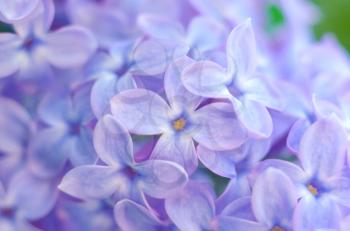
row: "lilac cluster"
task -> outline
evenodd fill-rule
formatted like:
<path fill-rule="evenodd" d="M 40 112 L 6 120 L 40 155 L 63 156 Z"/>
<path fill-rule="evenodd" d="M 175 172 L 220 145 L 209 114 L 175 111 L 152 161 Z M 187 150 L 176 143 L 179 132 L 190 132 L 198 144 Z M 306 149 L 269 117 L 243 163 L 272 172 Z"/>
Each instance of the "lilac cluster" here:
<path fill-rule="evenodd" d="M 0 27 L 4 28 L 0 35 L 0 231 L 110 231 L 114 230 L 131 231 L 232 231 L 350 231 L 350 62 L 348 54 L 331 34 L 325 35 L 319 42 L 313 37 L 312 27 L 321 15 L 316 7 L 306 0 L 5 0 L 0 0 Z"/>

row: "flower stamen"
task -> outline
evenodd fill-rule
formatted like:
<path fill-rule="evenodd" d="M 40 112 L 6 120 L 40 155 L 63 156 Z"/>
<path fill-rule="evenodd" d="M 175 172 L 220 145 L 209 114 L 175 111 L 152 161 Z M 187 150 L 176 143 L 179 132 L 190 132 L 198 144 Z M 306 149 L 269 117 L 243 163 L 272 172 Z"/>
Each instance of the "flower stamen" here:
<path fill-rule="evenodd" d="M 307 186 L 307 188 L 309 191 L 309 193 L 310 191 L 312 195 L 313 194 L 315 196 L 319 195 L 318 194 L 318 192 L 317 188 L 310 184 Z"/>
<path fill-rule="evenodd" d="M 175 130 L 178 131 L 183 130 L 186 125 L 186 120 L 182 118 L 175 120 L 172 125 Z"/>
<path fill-rule="evenodd" d="M 281 227 L 277 226 L 273 227 L 271 231 L 284 231 Z"/>

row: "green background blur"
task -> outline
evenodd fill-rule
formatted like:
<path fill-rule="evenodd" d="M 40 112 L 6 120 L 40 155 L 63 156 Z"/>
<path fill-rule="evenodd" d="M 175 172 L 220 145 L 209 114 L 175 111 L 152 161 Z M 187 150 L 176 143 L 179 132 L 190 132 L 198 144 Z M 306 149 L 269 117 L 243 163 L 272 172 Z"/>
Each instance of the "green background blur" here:
<path fill-rule="evenodd" d="M 328 32 L 333 32 L 337 37 L 342 44 L 350 51 L 350 0 L 313 0 L 320 6 L 322 17 L 320 23 L 316 25 L 314 30 L 317 37 L 320 37 L 323 33 Z"/>

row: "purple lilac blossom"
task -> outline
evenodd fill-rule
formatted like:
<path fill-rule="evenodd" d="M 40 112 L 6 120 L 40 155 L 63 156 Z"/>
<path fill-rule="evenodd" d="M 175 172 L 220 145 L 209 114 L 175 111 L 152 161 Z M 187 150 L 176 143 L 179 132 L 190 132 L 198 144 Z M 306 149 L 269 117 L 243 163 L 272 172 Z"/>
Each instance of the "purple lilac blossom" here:
<path fill-rule="evenodd" d="M 312 2 L 305 0 L 250 0 L 242 1 L 218 0 L 0 0 L 0 231 L 97 231 L 348 231 L 350 227 L 350 98 L 349 89 L 350 63 L 349 54 L 331 33 L 318 40 L 313 36 L 312 27 L 321 14 Z"/>

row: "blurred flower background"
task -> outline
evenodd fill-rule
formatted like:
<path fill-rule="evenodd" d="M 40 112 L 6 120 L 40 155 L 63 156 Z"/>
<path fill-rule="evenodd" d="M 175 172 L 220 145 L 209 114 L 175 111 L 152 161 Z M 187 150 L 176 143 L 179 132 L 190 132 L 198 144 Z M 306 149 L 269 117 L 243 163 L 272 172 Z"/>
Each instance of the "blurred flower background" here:
<path fill-rule="evenodd" d="M 0 0 L 0 231 L 109 231 L 113 230 L 132 231 L 170 230 L 193 231 L 326 231 L 350 231 L 350 59 L 350 1 L 346 0 L 131 0 Z"/>

